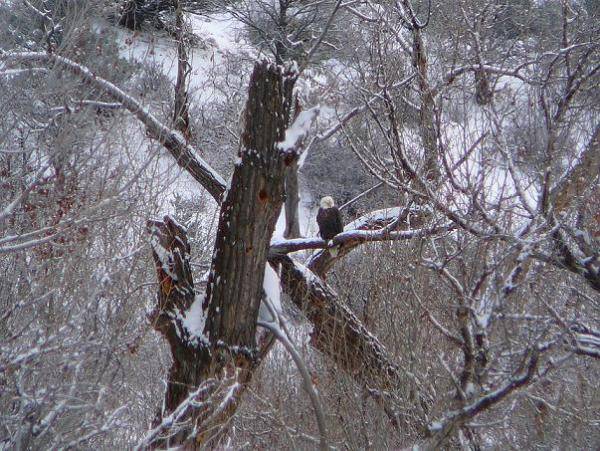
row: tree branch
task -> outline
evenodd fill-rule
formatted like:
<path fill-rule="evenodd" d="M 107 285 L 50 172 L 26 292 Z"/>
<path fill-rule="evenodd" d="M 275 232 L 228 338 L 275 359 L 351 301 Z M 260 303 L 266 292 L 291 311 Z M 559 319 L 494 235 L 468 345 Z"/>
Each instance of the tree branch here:
<path fill-rule="evenodd" d="M 552 205 L 555 213 L 559 213 L 568 207 L 569 202 L 579 199 L 581 201 L 581 195 L 591 184 L 600 172 L 600 126 L 596 126 L 596 128 L 589 143 L 583 152 L 578 162 L 551 190 L 549 196 L 549 204 Z"/>
<path fill-rule="evenodd" d="M 289 295 L 292 301 L 306 316 L 313 326 L 310 344 L 332 360 L 364 387 L 377 403 L 381 404 L 395 426 L 399 428 L 398 415 L 389 394 L 394 391 L 404 389 L 407 385 L 415 389 L 419 394 L 418 416 L 424 416 L 427 402 L 418 378 L 393 362 L 382 344 L 338 298 L 337 294 L 324 282 L 307 268 L 284 255 L 278 255 L 270 258 L 271 263 L 281 268 L 281 279 L 283 291 Z"/>
<path fill-rule="evenodd" d="M 332 239 L 334 245 L 339 245 L 348 247 L 348 252 L 353 248 L 361 244 L 369 242 L 394 241 L 416 239 L 436 235 L 447 232 L 455 228 L 454 224 L 448 224 L 443 226 L 436 226 L 419 229 L 399 231 L 375 230 L 351 230 L 340 233 Z M 270 248 L 270 255 L 286 254 L 303 250 L 316 249 L 326 249 L 330 246 L 329 241 L 315 237 L 313 238 L 301 238 L 285 240 L 285 239 L 273 241 Z M 320 257 L 319 253 L 316 258 Z"/>
<path fill-rule="evenodd" d="M 451 435 L 454 430 L 479 413 L 502 401 L 516 390 L 528 385 L 532 380 L 537 370 L 538 365 L 539 351 L 536 349 L 531 349 L 523 365 L 524 369 L 520 374 L 512 377 L 511 380 L 496 390 L 490 392 L 469 404 L 458 410 L 448 413 L 442 420 L 434 422 L 429 425 L 429 430 L 433 437 L 421 448 L 427 450 L 435 450 L 440 449 Z"/>
<path fill-rule="evenodd" d="M 389 209 L 380 210 L 367 214 L 347 225 L 346 228 L 354 228 L 359 229 L 344 232 L 333 238 L 334 245 L 340 245 L 338 252 L 334 258 L 328 251 L 321 251 L 312 256 L 308 264 L 309 269 L 323 278 L 338 260 L 343 257 L 360 244 L 370 241 L 378 241 L 399 240 L 424 237 L 450 230 L 455 226 L 451 225 L 411 230 L 393 230 L 402 227 L 421 227 L 430 216 L 429 209 L 414 209 L 408 208 L 402 209 L 397 207 Z"/>
<path fill-rule="evenodd" d="M 79 78 L 84 82 L 100 90 L 113 99 L 119 102 L 142 122 L 146 128 L 149 135 L 160 142 L 171 154 L 179 166 L 184 169 L 207 190 L 216 201 L 220 202 L 221 196 L 225 190 L 226 182 L 212 167 L 197 154 L 195 149 L 187 143 L 180 133 L 171 129 L 163 124 L 134 98 L 110 82 L 94 74 L 90 69 L 67 58 L 52 53 L 30 52 L 13 53 L 0 51 L 0 60 L 21 63 L 33 62 L 46 64 L 66 70 Z"/>

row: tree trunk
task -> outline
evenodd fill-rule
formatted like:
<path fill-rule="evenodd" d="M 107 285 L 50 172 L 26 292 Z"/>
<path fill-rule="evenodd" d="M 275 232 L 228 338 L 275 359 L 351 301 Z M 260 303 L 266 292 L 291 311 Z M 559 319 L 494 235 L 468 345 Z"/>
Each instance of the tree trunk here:
<path fill-rule="evenodd" d="M 127 28 L 131 30 L 138 30 L 141 24 L 141 22 L 138 17 L 138 10 L 140 10 L 144 0 L 131 0 L 123 6 L 123 10 L 119 21 L 119 25 Z"/>
<path fill-rule="evenodd" d="M 177 0 L 176 9 L 176 26 L 175 30 L 177 42 L 178 62 L 177 80 L 175 86 L 174 112 L 173 121 L 174 127 L 181 132 L 189 142 L 191 135 L 188 100 L 187 81 L 191 67 L 188 61 L 188 57 L 185 39 L 184 19 L 181 1 Z"/>
<path fill-rule="evenodd" d="M 263 290 L 263 280 L 271 238 L 284 198 L 284 178 L 286 167 L 294 162 L 298 155 L 281 151 L 277 146 L 285 134 L 287 101 L 295 80 L 294 74 L 284 74 L 282 68 L 263 61 L 257 64 L 251 77 L 240 153 L 241 163 L 236 166 L 229 189 L 222 204 L 207 291 L 200 310 L 194 302 L 195 295 L 192 277 L 189 267 L 189 248 L 184 230 L 168 217 L 164 222 L 149 221 L 158 279 L 160 284 L 157 308 L 152 316 L 154 327 L 162 333 L 170 344 L 173 360 L 165 397 L 164 409 L 154 423 L 158 431 L 168 415 L 179 412 L 183 402 L 191 404 L 178 417 L 179 431 L 169 427 L 170 438 L 163 440 L 158 437 L 153 443 L 162 446 L 183 445 L 189 449 L 209 448 L 217 445 L 224 425 L 237 409 L 239 397 L 249 382 L 261 356 L 271 343 L 267 338 L 258 348 L 256 342 L 256 323 Z M 203 318 L 206 322 L 203 331 L 190 330 L 190 321 L 200 325 Z"/>
<path fill-rule="evenodd" d="M 124 7 L 118 24 L 132 30 L 139 30 L 144 22 L 151 18 L 158 19 L 158 14 L 162 11 L 166 11 L 173 7 L 172 0 L 128 0 Z"/>
<path fill-rule="evenodd" d="M 286 225 L 284 233 L 284 237 L 287 239 L 291 239 L 300 237 L 300 230 L 298 210 L 299 202 L 298 166 L 297 162 L 295 162 L 286 170 L 285 188 L 286 192 L 285 209 L 285 216 Z"/>
<path fill-rule="evenodd" d="M 264 62 L 256 65 L 250 81 L 249 97 L 245 113 L 245 129 L 242 135 L 241 164 L 237 165 L 231 181 L 231 186 L 222 206 L 206 299 L 204 305 L 208 310 L 207 331 L 211 338 L 218 337 L 228 345 L 253 348 L 257 317 L 261 296 L 265 268 L 271 237 L 284 200 L 284 178 L 286 167 L 294 162 L 296 155 L 284 153 L 275 146 L 284 138 L 286 126 L 286 91 L 291 89 L 280 67 Z"/>
<path fill-rule="evenodd" d="M 425 152 L 425 169 L 426 178 L 430 180 L 438 180 L 440 176 L 440 171 L 438 161 L 438 153 L 437 136 L 435 116 L 434 112 L 435 104 L 428 79 L 428 67 L 427 54 L 420 30 L 416 28 L 413 32 L 413 66 L 417 72 L 418 88 L 419 86 L 420 104 L 419 129 Z"/>

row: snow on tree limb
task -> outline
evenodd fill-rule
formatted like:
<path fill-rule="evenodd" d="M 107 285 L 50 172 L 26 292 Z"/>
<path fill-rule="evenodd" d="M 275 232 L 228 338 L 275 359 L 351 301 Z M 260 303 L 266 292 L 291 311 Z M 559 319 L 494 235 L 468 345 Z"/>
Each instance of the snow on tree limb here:
<path fill-rule="evenodd" d="M 226 182 L 210 165 L 199 156 L 194 148 L 186 143 L 182 135 L 161 123 L 151 112 L 131 96 L 110 82 L 96 75 L 88 68 L 67 58 L 55 54 L 40 52 L 2 52 L 0 56 L 0 61 L 11 61 L 19 63 L 34 62 L 47 64 L 64 69 L 79 77 L 84 82 L 96 87 L 115 100 L 121 103 L 144 124 L 150 136 L 160 142 L 172 155 L 180 167 L 184 169 L 210 193 L 213 198 L 219 202 L 222 194 L 225 190 Z"/>
<path fill-rule="evenodd" d="M 428 427 L 432 437 L 425 446 L 419 447 L 419 449 L 430 450 L 438 449 L 445 441 L 455 428 L 484 410 L 500 402 L 517 390 L 529 384 L 533 379 L 537 371 L 540 351 L 537 349 L 530 349 L 524 362 L 522 371 L 509 379 L 510 380 L 498 388 L 489 392 L 458 410 L 449 412 L 440 420 L 431 422 Z"/>
<path fill-rule="evenodd" d="M 600 359 L 600 331 L 595 331 L 590 329 L 579 332 L 574 332 L 575 341 L 574 346 L 574 352 L 578 354 L 597 359 Z"/>
<path fill-rule="evenodd" d="M 316 118 L 319 114 L 320 108 L 317 106 L 308 110 L 300 112 L 292 124 L 286 129 L 284 140 L 277 144 L 278 148 L 283 152 L 291 152 L 300 153 L 304 139 L 307 135 L 310 128 Z"/>
<path fill-rule="evenodd" d="M 174 347 L 175 343 L 194 348 L 208 345 L 208 338 L 203 334 L 206 315 L 202 306 L 202 297 L 196 294 L 189 261 L 190 257 L 190 250 L 185 229 L 169 216 L 165 216 L 162 221 L 154 220 L 148 221 L 147 227 L 150 234 L 150 241 L 156 266 L 157 276 L 159 283 L 159 292 L 158 303 L 151 317 L 154 322 L 154 328 L 164 334 Z"/>
<path fill-rule="evenodd" d="M 359 383 L 367 388 L 367 392 L 381 405 L 393 424 L 398 425 L 398 418 L 388 396 L 391 391 L 408 386 L 413 387 L 418 394 L 420 409 L 415 414 L 415 418 L 425 414 L 423 410 L 428 403 L 427 396 L 423 391 L 421 381 L 409 370 L 401 364 L 395 364 L 388 352 L 378 339 L 366 328 L 351 310 L 338 297 L 334 290 L 316 274 L 306 267 L 288 257 L 279 255 L 271 258 L 271 263 L 280 265 L 282 286 L 285 293 L 289 295 L 292 301 L 306 316 L 313 326 L 310 344 L 335 362 Z"/>
<path fill-rule="evenodd" d="M 329 252 L 321 251 L 314 254 L 308 263 L 308 267 L 321 277 L 325 277 L 328 270 L 341 258 L 346 255 L 359 244 L 371 241 L 384 241 L 420 238 L 450 231 L 455 227 L 452 223 L 439 226 L 431 226 L 430 228 L 410 229 L 414 227 L 423 227 L 432 214 L 428 208 L 407 208 L 393 207 L 387 209 L 377 210 L 367 214 L 347 225 L 346 227 L 354 227 L 360 230 L 347 230 L 333 238 L 333 244 L 341 244 L 338 254 L 334 258 Z"/>
<path fill-rule="evenodd" d="M 238 373 L 231 376 L 226 376 L 220 380 L 211 378 L 205 381 L 197 388 L 189 393 L 189 395 L 169 414 L 164 416 L 159 423 L 149 430 L 135 446 L 134 450 L 142 450 L 155 447 L 158 441 L 166 439 L 162 435 L 168 436 L 173 435 L 174 431 L 183 430 L 189 427 L 191 411 L 200 410 L 206 414 L 208 418 L 217 416 L 238 396 L 242 389 L 242 385 L 238 381 Z M 187 438 L 189 442 L 193 442 L 195 438 L 193 435 Z"/>
<path fill-rule="evenodd" d="M 442 85 L 433 90 L 435 96 L 441 92 L 444 86 L 453 83 L 455 79 L 461 75 L 466 73 L 480 71 L 501 76 L 512 77 L 527 83 L 535 83 L 535 80 L 530 79 L 520 73 L 524 69 L 528 66 L 534 65 L 538 61 L 528 61 L 527 63 L 519 65 L 516 69 L 507 69 L 490 65 L 482 64 L 484 65 L 476 64 L 468 65 L 456 68 L 444 75 L 444 81 Z"/>
<path fill-rule="evenodd" d="M 447 224 L 443 226 L 429 227 L 411 230 L 392 231 L 376 230 L 349 230 L 341 233 L 332 239 L 334 245 L 343 245 L 358 244 L 368 242 L 408 240 L 427 237 L 444 233 L 449 231 L 455 228 L 453 224 Z M 270 253 L 274 255 L 279 254 L 285 254 L 298 251 L 312 249 L 328 249 L 328 241 L 315 237 L 311 238 L 284 239 L 276 240 L 271 243 Z"/>
<path fill-rule="evenodd" d="M 192 226 L 189 242 L 201 241 L 202 251 L 191 258 L 184 231 L 170 217 L 154 222 L 149 239 L 139 239 L 139 219 L 167 207 L 163 171 L 145 171 L 130 190 L 119 190 L 141 156 L 121 159 L 128 131 L 112 125 L 120 116 L 141 127 L 147 145 L 157 138 L 186 169 L 202 164 L 186 131 L 158 114 L 146 98 L 119 99 L 90 72 L 81 74 L 55 54 L 112 66 L 126 53 L 137 56 L 122 76 L 141 69 L 144 93 L 173 78 L 174 41 L 115 30 L 91 16 L 92 34 L 82 26 L 90 22 L 43 0 L 22 0 L 26 7 L 1 9 L 10 24 L 12 53 L 48 48 L 42 59 L 14 59 L 0 50 L 0 84 L 15 92 L 3 92 L 0 162 L 0 257 L 7 274 L 0 321 L 6 339 L 0 345 L 1 401 L 7 406 L 0 447 L 121 448 L 134 444 L 153 449 L 237 447 L 250 442 L 297 448 L 297 439 L 319 446 L 316 424 L 296 408 L 309 403 L 298 391 L 299 373 L 274 349 L 275 363 L 258 372 L 278 332 L 273 311 L 261 329 L 261 306 L 280 296 L 301 323 L 294 332 L 311 339 L 304 351 L 319 364 L 301 375 L 323 398 L 322 430 L 330 427 L 333 447 L 478 448 L 500 442 L 553 445 L 565 440 L 582 449 L 594 448 L 594 370 L 600 356 L 600 333 L 595 309 L 600 289 L 598 182 L 598 110 L 594 99 L 600 70 L 592 9 L 564 2 L 529 10 L 506 11 L 491 0 L 484 5 L 431 3 L 449 19 L 427 28 L 429 12 L 412 0 L 383 3 L 334 2 L 350 12 L 317 39 L 330 47 L 318 56 L 320 68 L 308 70 L 298 98 L 319 99 L 328 122 L 322 129 L 299 127 L 300 102 L 276 81 L 261 84 L 259 101 L 245 112 L 257 121 L 245 128 L 235 182 L 226 192 L 210 169 L 196 177 L 220 202 L 219 226 L 190 210 L 193 198 L 172 205 Z M 333 239 L 343 248 L 337 259 L 324 249 L 335 244 L 316 237 L 300 238 L 298 223 L 298 169 L 310 146 L 338 133 L 384 190 L 372 199 L 372 188 L 354 197 L 364 205 L 375 201 L 404 206 L 366 214 Z M 232 142 L 221 127 L 236 137 L 241 130 L 231 130 L 255 51 L 244 51 L 226 35 L 222 16 L 213 14 L 192 24 L 210 47 L 185 63 L 179 51 L 179 68 L 194 75 L 193 88 L 216 94 L 214 107 L 206 110 L 214 146 Z M 316 50 L 312 24 L 296 32 L 295 9 L 274 2 L 280 17 L 261 14 L 252 31 L 278 58 L 274 79 L 299 77 L 286 69 L 285 59 Z M 266 216 L 281 206 L 278 158 L 285 158 L 286 240 L 274 239 Z M 192 270 L 206 270 L 215 233 L 218 237 L 204 288 L 211 285 L 212 299 L 192 284 Z M 548 23 L 533 28 L 526 25 L 544 15 L 559 18 L 562 7 L 563 33 L 548 41 Z M 59 158 L 55 174 L 32 189 L 28 186 L 49 155 Z M 333 174 L 332 190 L 350 198 L 359 184 L 344 174 Z M 126 0 L 129 6 L 159 4 L 188 13 L 189 0 Z M 99 93 L 105 102 L 73 99 L 61 78 L 81 90 Z M 80 246 L 71 245 L 78 221 L 95 222 Z M 351 41 L 365 58 L 347 59 L 339 52 Z M 156 279 L 148 281 L 146 248 L 153 250 Z M 50 219 L 57 200 L 77 207 Z M 361 249 L 325 280 L 334 264 L 363 243 Z M 153 327 L 160 333 L 161 350 L 142 334 Z M 64 22 L 66 34 L 52 38 L 53 17 Z M 232 6 L 252 20 L 257 13 L 244 2 Z M 181 112 L 185 90 L 175 87 L 175 112 Z M 307 5 L 321 10 L 308 23 L 322 24 L 324 3 Z M 565 434 L 554 426 L 573 422 L 579 433 Z M 96 115 L 101 108 L 128 109 L 128 114 Z M 40 243 L 58 257 L 37 259 Z M 540 358 L 529 382 L 527 367 L 539 350 Z M 113 84 L 130 96 L 131 80 Z M 283 98 L 283 106 L 270 121 L 268 111 Z M 178 32 L 180 50 L 194 38 Z M 155 308 L 149 326 L 144 318 L 148 304 Z M 240 402 L 248 403 L 239 419 L 233 417 Z M 163 409 L 151 400 L 162 393 L 165 385 Z M 92 215 L 90 204 L 109 205 Z M 169 92 L 152 92 L 167 103 Z M 562 24 L 553 20 L 549 28 L 557 32 Z M 122 402 L 128 395 L 142 402 Z M 251 386 L 253 396 L 240 397 Z"/>

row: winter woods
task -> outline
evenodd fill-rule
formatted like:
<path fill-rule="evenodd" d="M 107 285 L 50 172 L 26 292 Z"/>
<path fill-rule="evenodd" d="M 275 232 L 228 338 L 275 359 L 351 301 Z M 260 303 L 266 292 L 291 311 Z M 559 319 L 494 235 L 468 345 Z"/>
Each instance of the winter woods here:
<path fill-rule="evenodd" d="M 600 299 L 599 222 L 600 125 L 598 121 L 599 45 L 594 2 L 395 2 L 237 2 L 225 7 L 188 2 L 76 2 L 12 0 L 0 12 L 0 136 L 0 442 L 5 449 L 221 447 L 289 449 L 485 448 L 596 448 L 600 442 L 597 380 L 600 349 L 599 303 Z M 332 241 L 340 250 L 334 257 L 315 229 L 316 200 L 327 194 L 338 200 L 346 226 Z"/>

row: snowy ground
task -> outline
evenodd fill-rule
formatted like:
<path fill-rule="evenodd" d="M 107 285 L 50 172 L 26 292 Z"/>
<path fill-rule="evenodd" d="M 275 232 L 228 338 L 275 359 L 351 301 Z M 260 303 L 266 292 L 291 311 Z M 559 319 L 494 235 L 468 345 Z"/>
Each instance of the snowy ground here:
<path fill-rule="evenodd" d="M 257 51 L 243 39 L 242 24 L 228 16 L 221 14 L 216 14 L 209 17 L 202 17 L 194 15 L 189 16 L 191 28 L 194 34 L 200 38 L 201 43 L 190 52 L 191 73 L 189 91 L 194 95 L 195 102 L 202 102 L 219 95 L 213 88 L 215 76 L 229 55 L 252 55 Z M 120 57 L 161 68 L 162 72 L 175 84 L 177 73 L 177 52 L 175 40 L 166 36 L 155 37 L 148 33 L 117 29 Z M 177 194 L 188 198 L 198 193 L 197 184 L 167 156 L 161 160 L 161 166 L 164 172 L 172 181 L 166 194 L 165 213 L 171 213 L 169 200 Z M 309 192 L 302 188 L 301 182 L 299 210 L 300 229 L 303 236 L 310 236 L 316 234 L 316 223 L 314 217 L 316 213 L 316 206 Z M 274 233 L 282 235 L 285 226 L 283 210 Z M 136 136 L 140 141 L 140 151 L 144 151 L 145 136 Z"/>
<path fill-rule="evenodd" d="M 200 40 L 200 44 L 190 51 L 190 65 L 192 66 L 189 90 L 193 92 L 206 90 L 207 82 L 210 82 L 216 68 L 221 66 L 227 54 L 247 52 L 253 50 L 241 37 L 242 24 L 224 15 L 214 15 L 209 18 L 193 15 L 189 17 L 191 30 Z M 124 29 L 118 29 L 120 54 L 124 58 L 144 63 L 148 63 L 162 67 L 163 73 L 175 83 L 177 72 L 177 56 L 176 43 L 172 38 L 165 36 L 155 36 L 149 33 L 128 31 Z M 205 93 L 209 95 L 214 93 Z"/>

